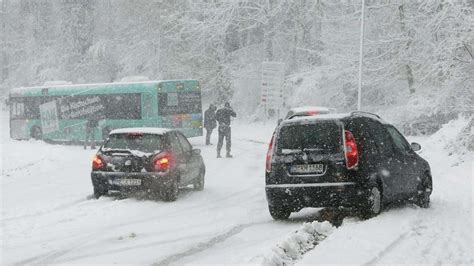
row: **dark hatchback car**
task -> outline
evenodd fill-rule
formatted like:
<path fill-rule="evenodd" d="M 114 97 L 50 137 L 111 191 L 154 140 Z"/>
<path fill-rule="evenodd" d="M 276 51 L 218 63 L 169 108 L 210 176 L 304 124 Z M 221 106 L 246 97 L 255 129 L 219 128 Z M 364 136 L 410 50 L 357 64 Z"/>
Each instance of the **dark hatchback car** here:
<path fill-rule="evenodd" d="M 108 194 L 109 191 L 128 192 L 144 191 L 168 201 L 173 201 L 177 199 L 179 188 L 192 184 L 195 190 L 203 190 L 204 186 L 205 165 L 198 149 L 194 149 L 185 136 L 177 130 L 154 128 L 127 128 L 113 130 L 108 138 L 100 148 L 93 160 L 91 176 L 95 198 Z"/>
<path fill-rule="evenodd" d="M 266 193 L 270 213 L 274 219 L 287 219 L 291 213 L 306 207 L 348 207 L 358 209 L 363 217 L 367 218 L 379 214 L 386 203 L 411 199 L 420 206 L 425 208 L 429 207 L 430 196 L 432 189 L 432 182 L 429 164 L 415 152 L 422 148 L 418 143 L 409 144 L 400 132 L 393 126 L 385 122 L 377 115 L 361 112 L 354 112 L 349 114 L 333 114 L 291 119 L 283 122 L 274 132 L 267 155 L 266 172 Z"/>

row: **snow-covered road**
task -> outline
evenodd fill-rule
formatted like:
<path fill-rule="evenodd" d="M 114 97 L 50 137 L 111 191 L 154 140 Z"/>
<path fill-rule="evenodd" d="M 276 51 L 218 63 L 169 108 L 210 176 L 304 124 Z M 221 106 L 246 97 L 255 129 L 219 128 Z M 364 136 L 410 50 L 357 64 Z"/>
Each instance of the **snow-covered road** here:
<path fill-rule="evenodd" d="M 95 263 L 120 263 L 171 264 L 197 260 L 204 263 L 216 262 L 239 263 L 259 262 L 263 253 L 283 235 L 299 227 L 302 222 L 314 217 L 305 217 L 287 222 L 274 222 L 268 214 L 264 192 L 263 169 L 266 147 L 263 141 L 234 140 L 233 159 L 215 159 L 215 146 L 202 146 L 202 138 L 191 139 L 197 148 L 201 148 L 207 168 L 205 191 L 196 192 L 189 188 L 182 191 L 177 201 L 172 203 L 131 198 L 123 199 L 112 197 L 103 197 L 99 200 L 91 199 L 92 188 L 89 175 L 93 151 L 76 146 L 51 145 L 38 141 L 15 141 L 8 139 L 8 131 L 4 131 L 2 142 L 3 146 L 2 205 L 1 219 L 2 225 L 2 251 L 4 262 L 8 264 Z"/>
<path fill-rule="evenodd" d="M 52 145 L 37 141 L 15 141 L 8 138 L 8 122 L 2 118 L 1 232 L 1 264 L 92 264 L 103 263 L 172 265 L 189 263 L 212 264 L 261 264 L 269 261 L 277 247 L 305 222 L 312 222 L 318 214 L 316 209 L 303 210 L 286 222 L 274 222 L 268 213 L 265 199 L 263 170 L 268 138 L 271 134 L 273 125 L 235 125 L 233 135 L 233 159 L 215 159 L 215 146 L 202 146 L 203 138 L 192 139 L 192 143 L 202 150 L 207 169 L 205 190 L 198 193 L 189 188 L 182 191 L 177 202 L 165 202 L 133 198 L 103 197 L 97 200 L 91 198 L 92 189 L 89 174 L 93 151 L 74 146 Z M 349 263 L 355 264 L 418 263 L 436 263 L 472 264 L 473 237 L 472 218 L 472 156 L 461 162 L 457 156 L 447 156 L 440 143 L 442 135 L 434 138 L 420 140 L 424 148 L 423 154 L 432 164 L 434 179 L 434 191 L 431 208 L 426 210 L 410 205 L 393 206 L 378 217 L 365 221 L 354 218 L 346 218 L 342 226 L 335 230 L 313 250 L 306 253 L 298 263 L 305 264 Z"/>

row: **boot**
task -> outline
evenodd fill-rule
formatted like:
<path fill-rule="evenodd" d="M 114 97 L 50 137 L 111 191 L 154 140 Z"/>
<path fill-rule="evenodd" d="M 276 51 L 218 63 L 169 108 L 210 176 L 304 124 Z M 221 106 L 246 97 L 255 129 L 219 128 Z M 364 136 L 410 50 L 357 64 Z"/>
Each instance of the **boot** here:
<path fill-rule="evenodd" d="M 217 153 L 217 158 L 222 158 L 220 154 L 221 153 Z"/>
<path fill-rule="evenodd" d="M 227 153 L 226 156 L 228 158 L 232 158 L 233 156 L 229 153 Z"/>

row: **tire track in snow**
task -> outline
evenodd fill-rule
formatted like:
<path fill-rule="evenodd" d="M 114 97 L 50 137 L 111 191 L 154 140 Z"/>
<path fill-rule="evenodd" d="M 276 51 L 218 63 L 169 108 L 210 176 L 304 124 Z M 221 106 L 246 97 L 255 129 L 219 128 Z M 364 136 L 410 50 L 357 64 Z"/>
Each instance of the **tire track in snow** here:
<path fill-rule="evenodd" d="M 193 247 L 187 250 L 171 255 L 160 261 L 152 264 L 154 266 L 167 266 L 171 264 L 176 262 L 185 257 L 191 256 L 204 251 L 216 245 L 225 241 L 231 237 L 238 234 L 247 228 L 256 225 L 267 223 L 268 222 L 259 222 L 261 223 L 256 223 L 240 224 L 233 227 L 228 231 L 213 237 L 207 241 L 199 243 Z"/>
<path fill-rule="evenodd" d="M 53 212 L 69 208 L 83 202 L 89 200 L 86 198 L 83 199 L 71 201 L 70 202 L 59 205 L 51 209 L 23 215 L 1 219 L 0 218 L 0 222 L 4 222 L 13 221 L 21 219 L 35 217 L 44 215 L 49 214 Z"/>
<path fill-rule="evenodd" d="M 368 262 L 363 265 L 368 266 L 370 266 L 378 264 L 378 262 L 388 254 L 397 246 L 404 241 L 405 241 L 408 236 L 414 233 L 418 232 L 419 228 L 423 225 L 419 225 L 422 220 L 416 220 L 411 223 L 410 229 L 401 234 L 393 241 L 384 248 L 372 259 Z"/>
<path fill-rule="evenodd" d="M 363 265 L 367 266 L 376 265 L 384 256 L 391 252 L 391 250 L 395 247 L 400 243 L 404 241 L 408 235 L 412 230 L 411 229 L 406 232 L 400 235 L 393 241 L 381 251 L 371 260 Z"/>
<path fill-rule="evenodd" d="M 30 167 L 34 166 L 46 160 L 48 158 L 42 158 L 42 159 L 31 162 L 21 166 L 10 169 L 7 169 L 2 171 L 2 175 L 7 176 L 9 176 L 9 173 L 18 171 L 23 170 Z"/>

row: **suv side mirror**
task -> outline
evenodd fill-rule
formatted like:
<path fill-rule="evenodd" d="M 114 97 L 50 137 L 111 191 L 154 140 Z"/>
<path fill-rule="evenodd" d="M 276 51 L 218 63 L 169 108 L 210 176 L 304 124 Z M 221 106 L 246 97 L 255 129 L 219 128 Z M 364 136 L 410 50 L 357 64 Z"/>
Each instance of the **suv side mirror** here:
<path fill-rule="evenodd" d="M 410 145 L 412 149 L 412 150 L 416 152 L 421 150 L 421 145 L 415 142 L 412 142 Z"/>
<path fill-rule="evenodd" d="M 201 154 L 201 150 L 199 149 L 193 149 L 192 152 L 193 155 L 200 155 Z"/>

